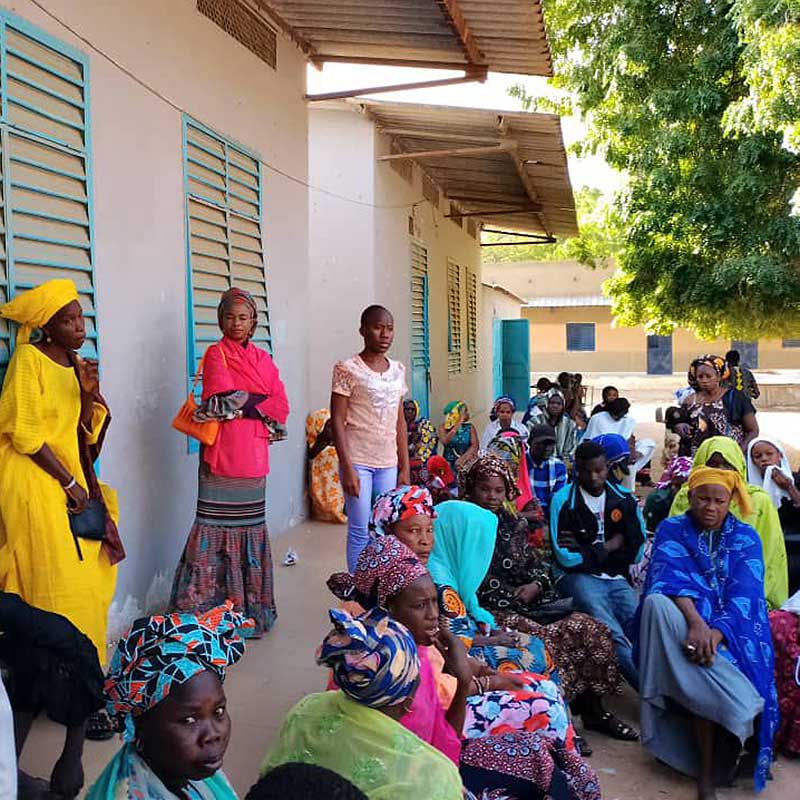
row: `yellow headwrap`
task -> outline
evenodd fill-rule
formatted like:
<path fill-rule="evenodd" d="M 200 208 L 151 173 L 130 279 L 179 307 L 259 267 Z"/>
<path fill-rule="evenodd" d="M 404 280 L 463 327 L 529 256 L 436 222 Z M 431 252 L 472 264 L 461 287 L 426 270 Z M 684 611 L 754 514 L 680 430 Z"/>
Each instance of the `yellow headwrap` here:
<path fill-rule="evenodd" d="M 690 492 L 703 485 L 717 485 L 726 488 L 731 494 L 731 500 L 737 504 L 744 517 L 750 516 L 752 509 L 751 499 L 744 481 L 740 474 L 734 470 L 720 469 L 703 466 L 694 468 L 691 472 L 688 481 L 688 488 Z"/>
<path fill-rule="evenodd" d="M 18 323 L 20 327 L 17 337 L 17 344 L 25 344 L 29 342 L 32 332 L 46 324 L 55 314 L 71 302 L 78 300 L 78 293 L 74 283 L 67 279 L 55 279 L 47 282 L 35 288 L 19 294 L 11 301 L 0 307 L 0 316 Z"/>

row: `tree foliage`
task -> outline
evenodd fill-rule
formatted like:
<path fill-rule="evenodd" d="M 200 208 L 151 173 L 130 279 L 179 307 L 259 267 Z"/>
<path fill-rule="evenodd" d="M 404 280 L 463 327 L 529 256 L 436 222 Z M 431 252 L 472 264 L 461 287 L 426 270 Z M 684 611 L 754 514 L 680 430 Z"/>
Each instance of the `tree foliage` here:
<path fill-rule="evenodd" d="M 523 244 L 484 249 L 484 260 L 491 262 L 568 260 L 576 260 L 592 268 L 606 264 L 620 244 L 615 237 L 615 227 L 612 222 L 613 211 L 600 188 L 582 187 L 575 191 L 575 204 L 581 235 L 559 241 L 554 244 Z M 484 241 L 493 242 L 515 241 L 515 237 L 499 234 L 485 234 Z"/>
<path fill-rule="evenodd" d="M 733 3 L 711 0 L 547 0 L 548 30 L 555 60 L 555 85 L 566 90 L 590 127 L 584 147 L 603 153 L 609 164 L 627 175 L 627 187 L 617 196 L 615 221 L 623 243 L 616 257 L 619 270 L 607 284 L 617 320 L 626 325 L 644 325 L 653 332 L 668 332 L 677 326 L 692 328 L 703 337 L 752 338 L 800 334 L 800 219 L 792 214 L 792 198 L 800 184 L 800 157 L 784 145 L 783 129 L 731 130 L 730 114 L 748 100 L 752 52 L 742 38 Z"/>
<path fill-rule="evenodd" d="M 736 0 L 733 10 L 734 19 L 738 27 L 740 39 L 745 47 L 743 68 L 749 91 L 747 95 L 728 109 L 726 120 L 732 129 L 743 131 L 779 130 L 784 133 L 788 145 L 796 150 L 800 149 L 800 0 Z"/>

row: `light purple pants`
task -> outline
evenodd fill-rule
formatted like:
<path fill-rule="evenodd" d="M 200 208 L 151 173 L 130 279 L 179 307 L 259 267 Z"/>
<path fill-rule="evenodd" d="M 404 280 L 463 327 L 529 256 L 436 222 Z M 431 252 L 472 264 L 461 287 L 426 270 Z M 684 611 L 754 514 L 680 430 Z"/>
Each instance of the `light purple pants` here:
<path fill-rule="evenodd" d="M 348 571 L 354 574 L 359 555 L 369 542 L 368 524 L 374 501 L 379 495 L 397 487 L 397 466 L 386 468 L 375 468 L 353 465 L 358 475 L 360 484 L 360 493 L 358 497 L 345 495 L 345 510 L 348 518 L 347 557 Z"/>

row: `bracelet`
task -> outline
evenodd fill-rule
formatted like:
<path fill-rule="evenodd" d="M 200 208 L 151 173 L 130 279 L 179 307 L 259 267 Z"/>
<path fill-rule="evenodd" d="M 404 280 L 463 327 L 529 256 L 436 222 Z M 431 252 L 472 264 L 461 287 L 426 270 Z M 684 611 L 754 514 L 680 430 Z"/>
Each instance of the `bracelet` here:
<path fill-rule="evenodd" d="M 76 480 L 73 476 L 72 478 L 68 484 L 64 485 L 62 485 L 62 487 L 64 491 L 68 491 L 73 488 L 78 484 Z"/>

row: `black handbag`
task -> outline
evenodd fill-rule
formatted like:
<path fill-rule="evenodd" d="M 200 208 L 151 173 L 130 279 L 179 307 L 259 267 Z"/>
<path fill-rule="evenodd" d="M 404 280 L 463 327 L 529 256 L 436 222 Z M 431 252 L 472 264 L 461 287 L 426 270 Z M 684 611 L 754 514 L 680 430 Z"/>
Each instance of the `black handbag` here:
<path fill-rule="evenodd" d="M 94 541 L 103 541 L 106 537 L 107 512 L 104 502 L 98 498 L 90 498 L 86 508 L 78 513 L 68 512 L 70 527 L 76 546 L 79 558 L 82 562 L 83 558 L 78 538 Z"/>

